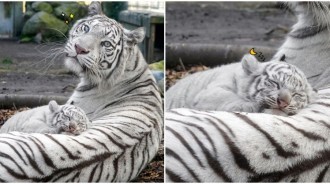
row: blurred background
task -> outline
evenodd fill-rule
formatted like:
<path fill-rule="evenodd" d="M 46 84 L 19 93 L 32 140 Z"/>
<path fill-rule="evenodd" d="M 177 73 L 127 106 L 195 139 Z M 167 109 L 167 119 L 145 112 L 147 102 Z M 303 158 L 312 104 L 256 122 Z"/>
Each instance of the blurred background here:
<path fill-rule="evenodd" d="M 42 94 L 68 97 L 73 90 L 77 81 L 63 66 L 63 54 L 58 51 L 66 41 L 69 31 L 74 23 L 87 15 L 87 8 L 91 1 L 73 2 L 60 2 L 58 1 L 46 2 L 19 1 L 21 2 L 0 2 L 0 94 Z M 155 76 L 158 80 L 162 79 L 164 60 L 164 19 L 165 3 L 162 1 L 143 1 L 113 2 L 102 2 L 102 9 L 107 16 L 116 20 L 121 23 L 124 27 L 131 30 L 140 27 L 144 27 L 146 32 L 146 36 L 143 42 L 139 46 L 144 56 L 152 69 L 155 70 Z"/>
<path fill-rule="evenodd" d="M 258 2 L 166 2 L 166 65 L 167 69 L 166 74 L 167 89 L 179 79 L 189 74 L 223 64 L 240 61 L 243 55 L 248 53 L 251 48 L 265 57 L 256 57 L 262 61 L 269 61 L 280 45 L 284 42 L 286 34 L 290 31 L 291 27 L 295 22 L 296 18 L 292 11 L 282 2 L 269 2 L 262 1 Z"/>

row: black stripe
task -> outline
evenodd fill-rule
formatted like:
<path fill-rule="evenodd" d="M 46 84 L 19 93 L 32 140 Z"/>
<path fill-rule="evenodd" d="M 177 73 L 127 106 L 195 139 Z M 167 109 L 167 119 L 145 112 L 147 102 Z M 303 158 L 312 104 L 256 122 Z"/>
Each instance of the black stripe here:
<path fill-rule="evenodd" d="M 181 143 L 190 153 L 193 158 L 197 161 L 200 166 L 204 168 L 205 167 L 197 156 L 197 155 L 194 150 L 190 147 L 190 145 L 178 132 L 173 129 L 169 127 L 166 127 L 166 130 L 170 131 Z"/>
<path fill-rule="evenodd" d="M 322 182 L 326 173 L 329 168 L 329 165 L 326 165 L 328 166 L 324 166 L 326 167 L 320 172 L 318 177 L 315 182 Z"/>
<path fill-rule="evenodd" d="M 98 150 L 96 148 L 89 145 L 87 145 L 78 141 L 74 139 L 70 139 L 73 141 L 84 147 L 85 149 L 90 150 Z"/>
<path fill-rule="evenodd" d="M 231 152 L 234 158 L 236 164 L 242 169 L 246 170 L 246 171 L 254 173 L 253 169 L 252 169 L 248 160 L 243 154 L 240 150 L 235 144 L 235 141 L 231 140 L 224 130 L 223 132 L 223 130 L 220 127 L 215 124 L 217 123 L 208 118 L 204 117 L 207 121 L 211 123 L 211 124 L 219 133 L 223 137 Z M 224 124 L 221 120 L 220 123 L 221 121 L 223 125 Z M 202 122 L 204 122 L 203 120 Z"/>
<path fill-rule="evenodd" d="M 268 140 L 275 148 L 278 155 L 285 158 L 293 157 L 297 155 L 297 153 L 289 151 L 284 150 L 284 149 L 269 133 L 262 129 L 256 124 L 246 116 L 239 113 L 234 113 L 237 117 L 245 122 L 257 130 L 265 136 Z"/>
<path fill-rule="evenodd" d="M 57 168 L 54 164 L 52 160 L 50 159 L 49 155 L 45 152 L 43 148 L 41 148 L 41 146 L 36 142 L 38 141 L 33 140 L 30 136 L 29 138 L 33 143 L 34 141 L 34 143 L 38 148 L 45 162 L 48 166 L 54 168 L 52 169 L 57 169 Z M 39 139 L 38 142 L 40 142 Z"/>
<path fill-rule="evenodd" d="M 115 158 L 113 162 L 114 169 L 113 173 L 113 177 L 111 181 L 112 182 L 116 181 L 118 170 L 118 162 L 121 157 L 122 159 L 123 154 L 124 156 L 125 151 L 124 151 L 119 155 L 117 155 L 119 156 Z"/>
<path fill-rule="evenodd" d="M 208 118 L 211 118 L 217 121 L 217 123 L 219 123 L 225 127 L 230 133 L 233 137 L 236 137 L 234 133 L 229 127 L 229 126 L 220 119 L 214 116 L 210 116 L 209 114 L 202 113 L 206 111 L 200 111 L 190 110 L 196 114 L 205 115 L 203 116 L 208 116 Z"/>
<path fill-rule="evenodd" d="M 204 154 L 206 158 L 208 163 L 216 174 L 227 182 L 232 182 L 232 180 L 227 175 L 224 170 L 221 164 L 217 159 L 218 156 L 216 154 L 215 157 L 210 152 L 198 138 L 192 131 L 187 128 L 185 129 L 191 134 L 195 141 L 196 141 L 203 151 Z M 217 152 L 212 152 L 215 153 Z"/>
<path fill-rule="evenodd" d="M 90 128 L 96 131 L 99 131 L 100 134 L 102 134 L 107 137 L 110 141 L 123 150 L 124 150 L 129 146 L 120 144 L 112 138 L 109 134 L 100 129 L 98 129 L 94 127 L 95 128 Z"/>
<path fill-rule="evenodd" d="M 87 85 L 81 86 L 77 88 L 76 87 L 76 91 L 83 92 L 85 92 L 93 89 L 97 87 L 97 85 L 95 84 L 89 84 Z"/>
<path fill-rule="evenodd" d="M 327 28 L 326 26 L 319 26 L 315 25 L 313 26 L 307 27 L 295 30 L 289 33 L 288 36 L 298 39 L 303 39 L 305 38 L 314 36 L 321 32 L 328 29 Z"/>
<path fill-rule="evenodd" d="M 186 125 L 188 127 L 193 127 L 197 129 L 205 136 L 212 146 L 214 154 L 215 153 L 217 152 L 216 147 L 212 139 L 208 133 L 203 127 L 198 126 L 195 124 L 190 124 L 183 121 L 178 120 L 174 119 L 167 118 L 167 120 L 171 120 L 176 122 L 179 123 Z"/>
<path fill-rule="evenodd" d="M 38 182 L 45 182 L 49 181 L 60 173 L 67 172 L 65 171 L 73 172 L 82 170 L 82 169 L 90 166 L 93 165 L 98 162 L 98 163 L 102 162 L 107 159 L 112 155 L 115 153 L 110 152 L 106 152 L 101 154 L 95 155 L 91 157 L 87 160 L 85 160 L 76 165 L 69 167 L 61 169 L 56 170 L 51 174 L 47 176 L 40 178 L 31 178 L 33 181 Z"/>
<path fill-rule="evenodd" d="M 174 158 L 184 166 L 184 167 L 195 180 L 193 181 L 201 182 L 201 181 L 193 170 L 193 169 L 191 169 L 183 159 L 177 154 L 169 148 L 166 148 L 166 155 L 168 156 L 172 156 Z M 197 171 L 195 167 L 194 169 L 195 171 Z"/>
<path fill-rule="evenodd" d="M 92 139 L 97 142 L 97 143 L 101 145 L 106 149 L 107 149 L 108 152 L 109 150 L 105 144 L 94 138 Z"/>
<path fill-rule="evenodd" d="M 4 165 L 4 163 L 1 163 L 1 165 L 2 165 L 6 168 L 7 172 L 13 176 L 20 179 L 25 179 L 27 175 L 24 171 L 22 167 L 10 156 L 9 155 L 4 153 L 0 153 L 0 157 L 8 159 L 14 163 L 15 165 L 23 174 L 19 174 L 17 173 L 12 169 L 7 166 Z M 1 160 L 3 160 L 2 158 Z"/>
<path fill-rule="evenodd" d="M 92 182 L 93 180 L 94 175 L 99 164 L 96 164 L 94 168 L 92 170 L 90 174 L 90 176 L 88 182 Z"/>
<path fill-rule="evenodd" d="M 96 183 L 99 182 L 103 173 L 104 162 L 102 162 L 100 166 L 100 170 L 98 178 L 95 180 Z"/>
<path fill-rule="evenodd" d="M 69 158 L 75 160 L 81 158 L 80 156 L 76 156 L 71 153 L 68 149 L 54 138 L 49 134 L 45 134 L 46 138 L 47 137 L 58 145 L 68 154 Z"/>
<path fill-rule="evenodd" d="M 316 140 L 326 141 L 326 139 L 312 132 L 308 132 L 302 129 L 298 128 L 287 122 L 278 118 L 276 118 L 276 119 L 289 126 L 295 130 L 300 133 L 307 138 L 313 140 L 318 141 Z"/>
<path fill-rule="evenodd" d="M 188 182 L 184 180 L 180 177 L 180 176 L 176 174 L 172 171 L 167 168 L 166 169 L 166 175 L 168 175 L 171 181 L 176 182 L 174 183 L 184 182 Z M 169 182 L 168 180 L 167 182 Z"/>
<path fill-rule="evenodd" d="M 5 144 L 13 149 L 13 151 L 17 154 L 21 161 L 24 161 L 22 162 L 26 165 L 28 165 L 25 160 L 24 160 L 22 156 L 14 146 L 6 141 L 1 141 L 0 139 L 0 142 Z"/>
<path fill-rule="evenodd" d="M 135 162 L 135 155 L 134 157 L 135 150 L 137 146 L 138 145 L 135 145 L 132 150 L 130 156 L 131 163 L 131 167 L 129 175 L 128 179 L 129 177 L 128 181 L 130 181 L 132 179 L 134 170 Z"/>

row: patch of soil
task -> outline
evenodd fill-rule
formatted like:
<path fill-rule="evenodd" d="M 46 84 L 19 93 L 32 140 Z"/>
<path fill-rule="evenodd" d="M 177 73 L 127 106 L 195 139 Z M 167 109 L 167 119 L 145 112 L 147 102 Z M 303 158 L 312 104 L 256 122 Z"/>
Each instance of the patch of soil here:
<path fill-rule="evenodd" d="M 185 66 L 182 64 L 170 69 L 166 69 L 166 90 L 167 90 L 172 86 L 179 80 L 191 74 L 209 69 L 210 68 L 203 65 L 199 65 Z"/>
<path fill-rule="evenodd" d="M 0 72 L 0 94 L 38 94 L 49 95 L 62 96 L 69 97 L 72 93 L 76 85 L 78 84 L 79 80 L 77 76 L 68 74 L 62 74 L 58 75 L 52 74 L 23 73 L 24 72 Z"/>
<path fill-rule="evenodd" d="M 287 32 L 289 31 L 296 19 L 294 15 L 290 11 L 285 8 L 282 8 L 275 3 L 271 4 L 270 2 L 260 2 L 258 6 L 254 5 L 259 2 L 249 2 L 247 3 L 237 2 L 166 2 L 166 43 L 213 43 L 239 45 L 254 45 L 274 47 L 278 47 L 283 41 Z"/>

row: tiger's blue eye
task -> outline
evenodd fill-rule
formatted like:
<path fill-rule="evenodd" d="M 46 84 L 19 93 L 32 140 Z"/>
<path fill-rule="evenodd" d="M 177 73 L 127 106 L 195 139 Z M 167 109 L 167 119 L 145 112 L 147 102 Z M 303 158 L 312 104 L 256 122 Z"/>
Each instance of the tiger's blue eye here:
<path fill-rule="evenodd" d="M 108 41 L 104 41 L 103 44 L 105 47 L 110 47 L 111 45 L 112 44 Z"/>
<path fill-rule="evenodd" d="M 86 33 L 88 33 L 90 29 L 88 29 L 90 28 L 86 25 L 83 26 L 83 31 Z"/>

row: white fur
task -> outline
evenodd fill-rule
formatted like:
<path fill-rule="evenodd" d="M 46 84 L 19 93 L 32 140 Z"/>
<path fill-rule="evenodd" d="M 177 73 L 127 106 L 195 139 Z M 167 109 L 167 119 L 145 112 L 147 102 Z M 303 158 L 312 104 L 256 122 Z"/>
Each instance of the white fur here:
<path fill-rule="evenodd" d="M 263 63 L 259 63 L 255 57 L 251 55 L 245 55 L 240 63 L 235 63 L 196 73 L 181 80 L 167 91 L 166 102 L 166 109 L 179 108 L 190 108 L 200 110 L 207 110 L 251 112 L 262 112 L 280 114 L 272 110 L 262 111 L 266 108 L 262 107 L 268 105 L 270 109 L 274 109 L 279 108 L 277 100 L 281 93 L 285 91 L 285 95 L 290 99 L 290 104 L 287 108 L 281 109 L 282 114 L 293 114 L 303 107 L 307 105 L 307 98 L 312 99 L 313 92 L 304 75 L 300 70 L 293 66 L 283 62 L 273 61 Z M 297 92 L 303 96 L 305 102 L 299 102 L 290 96 Z M 268 79 L 276 80 L 278 87 L 272 83 L 267 86 Z M 255 94 L 259 90 L 263 89 L 265 92 Z M 269 95 L 274 100 L 268 100 Z M 300 83 L 304 85 L 301 86 L 297 85 Z"/>
<path fill-rule="evenodd" d="M 275 55 L 273 59 L 277 60 L 284 55 L 286 56 L 286 60 L 287 62 L 299 67 L 305 74 L 312 86 L 317 89 L 327 87 L 329 83 L 327 78 L 329 75 L 330 61 L 329 63 L 330 54 L 329 49 L 330 51 L 330 19 L 329 2 L 324 1 L 322 2 L 288 2 L 289 6 L 292 7 L 298 18 L 298 22 L 293 26 L 291 33 L 307 27 L 307 29 L 317 26 L 325 28 L 324 30 L 317 34 L 313 36 L 308 37 L 301 39 L 288 36 L 283 44 Z"/>
<path fill-rule="evenodd" d="M 315 103 L 302 110 L 296 115 L 289 117 L 276 116 L 266 114 L 244 113 L 212 112 L 204 112 L 195 110 L 183 109 L 175 109 L 167 112 L 166 123 L 166 148 L 175 152 L 200 180 L 200 182 L 223 182 L 225 179 L 219 176 L 220 170 L 214 170 L 209 164 L 219 164 L 232 182 L 251 182 L 251 178 L 264 175 L 263 182 L 271 181 L 288 182 L 293 178 L 297 178 L 298 182 L 311 182 L 316 181 L 320 173 L 329 162 L 328 154 L 320 155 L 322 151 L 328 151 L 330 148 L 330 130 L 325 125 L 330 125 L 330 94 L 325 94 Z M 166 157 L 166 165 L 167 169 L 176 174 L 181 179 L 188 182 L 197 182 L 187 168 L 174 156 L 167 152 Z M 229 144 L 236 146 L 247 160 L 253 171 L 248 171 L 239 167 L 235 161 L 233 153 L 230 149 Z M 272 138 L 286 151 L 297 153 L 296 156 L 286 158 L 279 155 L 272 143 L 266 137 L 262 132 L 266 132 Z M 184 146 L 178 136 L 175 135 L 172 130 L 175 130 L 184 139 L 189 142 L 190 147 L 194 150 L 204 167 L 200 166 L 191 152 Z M 303 130 L 326 140 L 315 140 L 307 138 L 299 130 Z M 261 129 L 259 130 L 252 126 L 237 116 L 236 114 L 241 114 L 249 119 Z M 272 177 L 271 172 L 283 172 L 283 178 Z M 325 175 L 323 182 L 330 182 L 329 169 Z M 207 159 L 207 151 L 217 162 L 209 162 Z M 324 160 L 318 163 L 310 164 L 308 160 L 316 159 Z M 174 182 L 171 178 L 172 176 L 167 171 L 166 182 Z M 206 150 L 202 150 L 202 147 L 192 135 L 193 135 L 202 143 Z M 211 139 L 215 147 L 211 146 L 211 141 L 206 137 L 203 131 L 207 132 L 208 137 Z M 264 159 L 263 153 L 268 155 L 271 159 Z M 288 175 L 290 168 L 295 169 L 293 173 Z M 309 121 L 304 117 L 308 117 L 316 121 Z M 324 114 L 318 114 L 312 111 L 316 110 Z M 328 106 L 318 104 L 319 102 L 328 104 Z M 225 135 L 230 142 L 226 143 Z M 293 142 L 299 146 L 293 147 Z M 322 121 L 326 124 L 317 123 Z M 281 122 L 286 121 L 288 124 Z"/>

